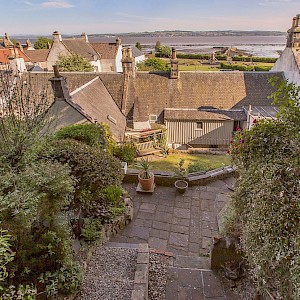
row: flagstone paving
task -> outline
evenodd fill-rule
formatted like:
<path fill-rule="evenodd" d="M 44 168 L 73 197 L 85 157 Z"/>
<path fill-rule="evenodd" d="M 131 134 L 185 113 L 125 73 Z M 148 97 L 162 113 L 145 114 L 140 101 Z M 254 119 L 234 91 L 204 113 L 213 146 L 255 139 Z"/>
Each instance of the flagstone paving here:
<path fill-rule="evenodd" d="M 208 253 L 212 237 L 219 235 L 217 219 L 218 214 L 228 200 L 230 195 L 231 191 L 228 187 L 232 187 L 234 180 L 233 176 L 223 180 L 217 180 L 204 186 L 197 186 L 189 187 L 186 193 L 182 195 L 177 193 L 174 187 L 170 187 L 156 186 L 154 194 L 140 193 L 135 192 L 136 184 L 124 184 L 123 187 L 129 192 L 132 197 L 134 205 L 134 217 L 131 223 L 127 227 L 111 240 L 112 242 L 129 243 L 148 243 L 150 248 L 171 252 L 177 255 L 197 256 Z"/>

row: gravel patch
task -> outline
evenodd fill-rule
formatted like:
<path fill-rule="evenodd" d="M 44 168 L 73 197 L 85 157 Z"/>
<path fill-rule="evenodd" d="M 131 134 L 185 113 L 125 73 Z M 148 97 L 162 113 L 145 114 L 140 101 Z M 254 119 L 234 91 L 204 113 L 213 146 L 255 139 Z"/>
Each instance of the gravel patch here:
<path fill-rule="evenodd" d="M 162 254 L 150 253 L 149 258 L 149 279 L 148 294 L 149 300 L 165 300 L 167 277 L 167 267 L 171 265 L 172 264 L 173 258 L 168 256 L 162 255 Z"/>
<path fill-rule="evenodd" d="M 96 299 L 107 300 L 131 300 L 131 293 L 133 288 L 137 255 L 137 249 L 114 248 L 102 247 L 96 250 L 92 257 L 85 274 L 83 283 L 80 292 L 76 298 L 76 300 L 85 299 L 92 300 Z"/>

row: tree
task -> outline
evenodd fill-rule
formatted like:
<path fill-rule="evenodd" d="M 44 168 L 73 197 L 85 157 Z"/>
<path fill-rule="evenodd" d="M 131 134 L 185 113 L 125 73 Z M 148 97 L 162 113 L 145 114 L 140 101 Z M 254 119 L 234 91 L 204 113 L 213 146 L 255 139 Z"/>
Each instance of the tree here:
<path fill-rule="evenodd" d="M 170 69 L 170 67 L 162 60 L 158 58 L 149 58 L 144 62 L 140 63 L 137 65 L 139 70 L 144 71 L 169 71 Z"/>
<path fill-rule="evenodd" d="M 137 42 L 135 45 L 136 48 L 140 50 L 142 50 L 142 44 L 141 46 L 140 42 Z"/>
<path fill-rule="evenodd" d="M 93 66 L 90 63 L 87 59 L 77 54 L 71 54 L 73 55 L 64 56 L 60 56 L 57 62 L 58 67 L 60 71 L 71 72 L 93 72 L 94 70 Z"/>
<path fill-rule="evenodd" d="M 35 43 L 34 44 L 34 48 L 37 49 L 46 49 L 48 48 L 48 44 L 52 45 L 53 41 L 54 40 L 49 39 L 46 37 L 39 37 Z"/>
<path fill-rule="evenodd" d="M 241 243 L 241 247 L 245 255 L 253 277 L 261 293 L 271 293 L 274 299 L 281 299 L 292 300 L 300 299 L 300 245 L 299 241 L 300 229 L 300 187 L 299 183 L 300 173 L 300 88 L 289 82 L 273 79 L 272 84 L 277 86 L 277 91 L 272 94 L 274 104 L 282 106 L 276 120 L 263 120 L 255 122 L 250 130 L 238 130 L 233 139 L 230 150 L 234 164 L 238 166 L 239 177 L 232 200 L 232 209 L 227 221 L 227 232 L 239 232 Z"/>
<path fill-rule="evenodd" d="M 155 51 L 158 52 L 160 51 L 161 47 L 161 42 L 158 40 L 156 43 L 155 47 Z"/>

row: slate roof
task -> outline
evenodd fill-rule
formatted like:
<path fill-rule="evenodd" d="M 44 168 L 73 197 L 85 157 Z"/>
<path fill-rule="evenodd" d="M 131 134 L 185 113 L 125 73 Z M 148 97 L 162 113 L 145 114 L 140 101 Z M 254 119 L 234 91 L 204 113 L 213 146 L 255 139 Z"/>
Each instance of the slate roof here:
<path fill-rule="evenodd" d="M 87 59 L 88 61 L 92 61 L 99 60 L 100 58 L 98 54 L 93 48 L 90 43 L 86 42 L 84 39 L 80 38 L 73 38 L 71 39 L 64 39 L 62 42 L 67 48 L 70 52 L 80 55 Z"/>
<path fill-rule="evenodd" d="M 38 49 L 34 50 L 25 50 L 23 51 L 30 61 L 34 63 L 41 62 L 46 62 L 50 49 Z"/>
<path fill-rule="evenodd" d="M 111 96 L 100 79 L 101 78 L 95 78 L 95 79 L 86 84 L 83 88 L 80 88 L 71 93 L 71 100 L 68 100 L 76 110 L 80 112 L 84 115 L 92 122 L 96 121 L 101 122 L 107 123 L 109 126 L 113 135 L 119 140 L 122 140 L 125 132 L 126 124 L 126 119 L 119 109 Z"/>
<path fill-rule="evenodd" d="M 209 107 L 221 110 L 240 109 L 244 106 L 252 105 L 255 106 L 271 106 L 272 100 L 267 97 L 276 89 L 269 84 L 268 80 L 274 75 L 283 78 L 283 72 L 243 72 L 238 71 L 234 72 L 180 72 L 179 79 L 169 79 L 168 74 L 160 73 L 137 73 L 135 78 L 131 79 L 129 86 L 126 114 L 135 121 L 142 122 L 148 120 L 149 113 L 158 115 L 158 120 L 163 123 L 163 112 L 165 108 L 191 108 L 198 109 L 202 107 Z M 131 116 L 131 114 L 134 107 L 134 112 Z"/>
<path fill-rule="evenodd" d="M 132 54 L 134 58 L 144 55 L 144 53 L 136 47 L 134 47 L 136 46 L 132 47 Z"/>
<path fill-rule="evenodd" d="M 232 118 L 220 113 L 211 112 L 203 111 L 196 109 L 178 109 L 166 108 L 164 111 L 164 119 L 167 120 L 232 120 Z"/>
<path fill-rule="evenodd" d="M 102 60 L 103 59 L 115 59 L 116 56 L 118 51 L 118 47 L 116 43 L 91 43 L 91 45 L 100 55 Z"/>

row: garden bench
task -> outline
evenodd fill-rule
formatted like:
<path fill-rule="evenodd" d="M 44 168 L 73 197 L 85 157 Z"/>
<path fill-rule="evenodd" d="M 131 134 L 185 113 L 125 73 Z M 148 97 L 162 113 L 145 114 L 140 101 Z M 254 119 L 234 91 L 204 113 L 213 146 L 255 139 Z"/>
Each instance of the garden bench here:
<path fill-rule="evenodd" d="M 155 145 L 154 141 L 149 141 L 147 142 L 137 143 L 135 144 L 136 152 L 138 156 L 142 156 L 159 152 L 162 150 L 159 148 L 155 147 Z"/>

